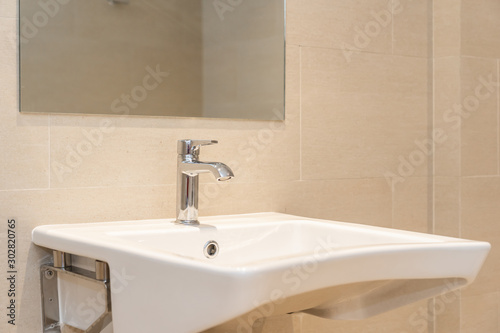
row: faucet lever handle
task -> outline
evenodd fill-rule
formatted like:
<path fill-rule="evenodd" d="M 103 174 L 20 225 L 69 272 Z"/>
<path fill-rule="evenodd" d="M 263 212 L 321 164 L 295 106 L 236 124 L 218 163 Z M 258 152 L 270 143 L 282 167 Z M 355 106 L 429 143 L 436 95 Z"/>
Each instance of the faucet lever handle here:
<path fill-rule="evenodd" d="M 219 142 L 216 140 L 189 140 L 191 141 L 193 146 L 202 146 L 216 144 Z"/>
<path fill-rule="evenodd" d="M 198 155 L 201 146 L 216 144 L 219 142 L 216 140 L 195 140 L 187 139 L 185 140 L 180 140 L 179 139 L 177 148 L 179 156 L 180 155 Z"/>

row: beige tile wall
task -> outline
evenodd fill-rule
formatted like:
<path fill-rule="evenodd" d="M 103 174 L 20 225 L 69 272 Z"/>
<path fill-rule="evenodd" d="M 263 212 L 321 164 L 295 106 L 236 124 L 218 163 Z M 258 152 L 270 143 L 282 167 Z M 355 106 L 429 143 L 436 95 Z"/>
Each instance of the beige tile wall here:
<path fill-rule="evenodd" d="M 445 310 L 438 314 L 436 309 L 436 332 L 454 332 L 467 333 L 500 332 L 499 320 L 500 282 L 498 274 L 500 270 L 499 234 L 498 225 L 500 217 L 499 126 L 499 98 L 498 77 L 500 50 L 500 40 L 498 20 L 500 16 L 500 7 L 497 1 L 441 0 L 434 2 L 434 70 L 435 94 L 434 125 L 444 130 L 448 136 L 448 141 L 436 146 L 434 188 L 434 231 L 439 234 L 490 241 L 492 249 L 481 272 L 474 284 L 462 290 L 461 296 L 446 306 Z"/>
<path fill-rule="evenodd" d="M 428 134 L 429 108 L 427 31 L 428 1 L 403 1 L 392 11 L 391 1 L 288 1 L 288 43 L 300 46 L 301 73 L 301 179 L 293 185 L 296 196 L 290 199 L 289 213 L 428 232 L 428 154 L 422 153 L 415 141 L 423 142 Z M 357 322 L 330 321 L 301 314 L 301 332 L 427 332 L 428 324 L 420 315 L 427 312 L 427 302 L 425 301 L 370 319 Z M 415 162 L 406 168 L 409 159 Z"/>
<path fill-rule="evenodd" d="M 22 115 L 17 112 L 16 16 L 14 0 L 0 0 L 0 152 L 0 219 L 17 218 L 19 240 L 18 327 L 12 327 L 0 320 L 0 332 L 36 333 L 40 331 L 40 312 L 37 268 L 46 256 L 45 252 L 30 244 L 30 230 L 40 224 L 174 217 L 175 140 L 192 137 L 219 139 L 220 145 L 204 149 L 202 157 L 226 162 L 234 168 L 237 178 L 229 184 L 215 186 L 209 177 L 202 179 L 201 215 L 271 211 L 488 240 L 493 243 L 494 249 L 477 284 L 464 291 L 462 301 L 454 293 L 442 309 L 443 299 L 438 298 L 429 306 L 426 300 L 368 320 L 355 322 L 335 322 L 304 315 L 274 318 L 264 322 L 261 332 L 380 332 L 498 333 L 498 254 L 496 250 L 500 201 L 498 103 L 495 98 L 488 99 L 474 121 L 455 124 L 442 118 L 448 107 L 461 102 L 464 93 L 474 88 L 479 74 L 498 71 L 498 55 L 490 44 L 491 34 L 467 47 L 467 34 L 459 34 L 475 21 L 465 19 L 468 3 L 452 0 L 434 1 L 432 16 L 428 1 L 403 0 L 393 1 L 287 0 L 287 118 L 285 122 L 214 120 L 170 118 Z M 432 124 L 448 137 L 435 144 L 436 155 L 431 154 L 430 129 Z M 434 18 L 434 61 L 429 60 L 429 18 Z M 495 19 L 481 20 L 487 31 L 495 31 Z M 483 15 L 492 15 L 495 0 L 488 0 Z M 5 295 L 7 284 L 1 279 L 0 294 Z M 74 155 L 86 147 L 91 147 L 90 153 Z M 0 239 L 5 240 L 6 228 L 1 227 Z M 5 252 L 0 250 L 0 262 L 5 263 Z"/>
<path fill-rule="evenodd" d="M 433 167 L 433 192 L 434 200 L 432 208 L 433 212 L 432 229 L 437 234 L 460 237 L 460 194 L 461 119 L 456 116 L 454 106 L 461 105 L 461 60 L 460 56 L 461 38 L 461 1 L 453 0 L 438 0 L 433 2 L 433 78 L 434 92 L 433 127 L 443 132 L 447 140 L 434 144 Z M 433 323 L 435 333 L 460 332 L 460 326 L 461 304 L 460 293 L 455 294 L 451 293 L 450 302 L 446 302 L 444 307 L 438 312 L 434 301 L 429 309 L 435 319 Z"/>

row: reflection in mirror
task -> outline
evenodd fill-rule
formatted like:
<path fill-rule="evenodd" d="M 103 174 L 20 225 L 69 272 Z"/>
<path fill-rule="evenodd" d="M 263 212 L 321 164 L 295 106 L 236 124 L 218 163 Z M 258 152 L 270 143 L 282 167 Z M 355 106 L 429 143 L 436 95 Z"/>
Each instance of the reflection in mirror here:
<path fill-rule="evenodd" d="M 284 119 L 284 0 L 48 0 L 44 1 L 20 0 L 20 112 L 98 114 L 116 114 L 195 117 L 257 119 Z"/>

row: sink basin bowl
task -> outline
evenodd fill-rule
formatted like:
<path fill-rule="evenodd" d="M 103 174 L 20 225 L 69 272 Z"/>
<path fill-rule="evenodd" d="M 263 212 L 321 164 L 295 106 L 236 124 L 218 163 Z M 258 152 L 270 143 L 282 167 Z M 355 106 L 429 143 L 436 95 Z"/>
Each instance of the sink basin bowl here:
<path fill-rule="evenodd" d="M 251 332 L 252 322 L 261 317 L 301 311 L 330 319 L 363 319 L 409 303 L 453 290 L 471 283 L 480 269 L 490 249 L 489 243 L 355 224 L 313 219 L 275 213 L 244 214 L 200 218 L 201 225 L 195 227 L 175 224 L 168 220 L 153 220 L 41 226 L 33 229 L 33 243 L 52 249 L 108 262 L 111 272 L 111 294 L 114 332 L 126 333 L 147 332 L 198 332 L 232 321 L 238 324 L 234 330 L 238 332 Z"/>

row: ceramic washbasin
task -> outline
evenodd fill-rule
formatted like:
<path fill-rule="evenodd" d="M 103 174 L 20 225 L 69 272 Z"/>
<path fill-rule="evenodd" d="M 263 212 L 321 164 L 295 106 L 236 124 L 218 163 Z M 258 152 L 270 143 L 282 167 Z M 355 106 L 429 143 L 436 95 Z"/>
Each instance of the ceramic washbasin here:
<path fill-rule="evenodd" d="M 200 218 L 201 226 L 176 225 L 169 220 L 153 220 L 41 226 L 33 230 L 33 243 L 52 249 L 107 262 L 112 273 L 126 277 L 118 288 L 111 286 L 112 314 L 114 331 L 122 333 L 151 332 L 199 332 L 238 318 L 237 332 L 251 332 L 252 321 L 261 317 L 300 311 L 331 319 L 362 319 L 419 300 L 434 296 L 467 285 L 473 281 L 483 263 L 490 248 L 488 243 L 347 223 L 313 219 L 275 213 L 251 214 Z M 218 248 L 214 246 L 205 247 L 211 241 L 216 241 Z"/>

